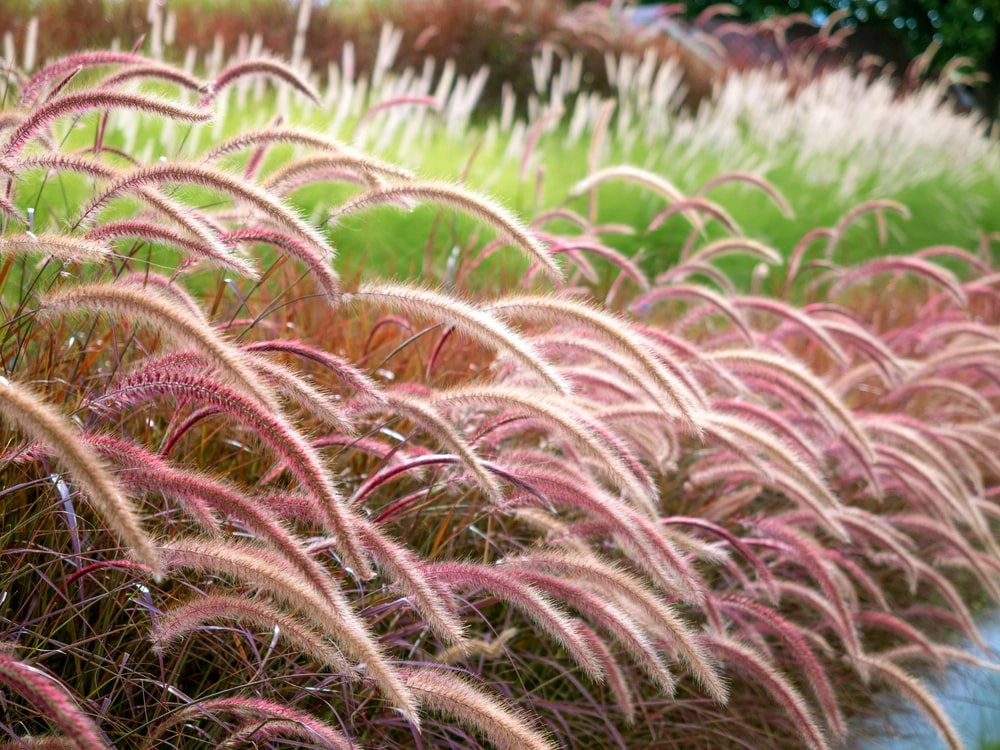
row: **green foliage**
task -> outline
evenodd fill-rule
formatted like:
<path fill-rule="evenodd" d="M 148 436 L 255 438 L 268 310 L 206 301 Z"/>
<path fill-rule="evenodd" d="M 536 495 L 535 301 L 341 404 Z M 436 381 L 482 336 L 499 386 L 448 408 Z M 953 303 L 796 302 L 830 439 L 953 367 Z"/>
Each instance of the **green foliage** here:
<path fill-rule="evenodd" d="M 758 21 L 777 14 L 808 13 L 820 22 L 829 14 L 842 10 L 848 11 L 848 16 L 842 23 L 871 30 L 903 40 L 911 56 L 919 54 L 933 41 L 941 43 L 940 61 L 959 55 L 971 57 L 978 69 L 986 69 L 997 44 L 1000 25 L 1000 0 L 787 0 L 783 3 L 772 0 L 730 0 L 740 10 L 740 17 L 747 21 Z M 717 3 L 713 0 L 689 0 L 687 10 L 689 18 Z"/>

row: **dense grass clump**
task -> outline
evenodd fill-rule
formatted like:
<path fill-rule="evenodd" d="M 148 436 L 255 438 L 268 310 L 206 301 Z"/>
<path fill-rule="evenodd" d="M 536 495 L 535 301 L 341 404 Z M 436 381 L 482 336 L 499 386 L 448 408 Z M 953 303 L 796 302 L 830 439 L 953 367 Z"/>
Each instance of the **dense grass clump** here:
<path fill-rule="evenodd" d="M 0 679 L 6 695 L 0 726 L 10 747 L 402 746 L 445 747 L 839 747 L 876 692 L 889 689 L 916 703 L 952 748 L 962 742 L 919 678 L 928 667 L 979 659 L 956 645 L 959 635 L 981 644 L 972 608 L 1000 597 L 997 431 L 1000 301 L 982 207 L 962 207 L 979 232 L 894 254 L 905 205 L 881 190 L 882 171 L 864 162 L 829 198 L 851 206 L 828 219 L 757 173 L 733 168 L 690 185 L 633 159 L 610 163 L 606 150 L 683 143 L 682 129 L 735 118 L 759 135 L 749 103 L 734 116 L 723 95 L 696 120 L 672 119 L 674 131 L 628 103 L 648 95 L 667 108 L 672 84 L 652 67 L 611 106 L 552 83 L 576 117 L 539 109 L 531 123 L 487 123 L 481 137 L 507 144 L 529 200 L 500 202 L 434 162 L 434 145 L 460 144 L 472 113 L 470 88 L 400 91 L 362 113 L 355 80 L 342 76 L 333 95 L 280 61 L 239 59 L 203 78 L 138 54 L 83 53 L 11 80 L 0 130 L 1 232 L 0 416 L 5 435 L 0 456 Z M 962 147 L 941 143 L 953 166 L 996 163 L 996 143 L 924 94 L 879 104 L 886 120 L 923 107 L 943 132 L 975 138 Z M 775 216 L 796 214 L 808 227 L 788 242 L 753 234 L 725 185 Z M 399 279 L 364 254 L 389 232 L 426 273 Z M 550 180 L 546 140 L 561 137 L 585 155 L 579 176 Z M 821 163 L 834 153 L 788 122 L 782 147 Z M 898 189 L 946 185 L 953 171 L 928 163 L 924 174 L 900 174 Z M 356 128 L 350 145 L 316 124 L 328 105 L 347 108 L 336 126 Z M 263 77 L 280 84 L 268 106 L 239 107 Z M 898 139 L 894 157 L 916 166 L 927 149 Z M 953 179 L 972 193 L 996 188 L 982 172 Z M 844 165 L 887 144 L 857 142 L 839 158 Z M 419 115 L 433 104 L 443 122 L 421 130 Z M 860 91 L 846 74 L 827 91 Z M 314 100 L 314 111 L 291 104 L 292 91 Z M 741 145 L 717 140 L 723 163 Z M 772 156 L 761 135 L 746 151 Z M 651 256 L 656 247 L 671 247 L 671 263 Z M 800 184 L 830 183 L 806 169 Z"/>

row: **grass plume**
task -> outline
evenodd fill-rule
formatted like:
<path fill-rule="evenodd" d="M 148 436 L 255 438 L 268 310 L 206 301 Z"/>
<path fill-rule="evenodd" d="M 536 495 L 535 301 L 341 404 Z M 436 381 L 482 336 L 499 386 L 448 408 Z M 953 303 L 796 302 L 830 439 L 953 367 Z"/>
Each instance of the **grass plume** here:
<path fill-rule="evenodd" d="M 90 502 L 106 524 L 114 531 L 140 562 L 149 567 L 158 580 L 162 574 L 160 559 L 152 541 L 142 529 L 138 515 L 121 486 L 107 470 L 96 454 L 82 439 L 77 431 L 56 408 L 25 386 L 0 377 L 0 411 L 5 421 L 12 423 L 56 457 L 80 485 Z"/>
<path fill-rule="evenodd" d="M 52 233 L 44 233 L 37 236 L 30 234 L 10 235 L 0 238 L 0 258 L 20 253 L 42 252 L 63 260 L 74 261 L 101 261 L 108 257 L 110 250 L 106 245 L 93 240 Z"/>
<path fill-rule="evenodd" d="M 177 540 L 163 547 L 162 552 L 169 566 L 229 575 L 265 590 L 272 596 L 299 610 L 317 625 L 349 656 L 365 665 L 367 675 L 378 684 L 386 698 L 414 724 L 419 725 L 416 701 L 394 668 L 389 665 L 382 650 L 346 600 L 342 598 L 332 606 L 327 596 L 322 595 L 301 578 L 288 572 L 287 561 L 264 546 L 238 543 L 224 543 L 194 540 Z"/>
<path fill-rule="evenodd" d="M 552 750 L 555 746 L 530 723 L 528 719 L 496 697 L 473 685 L 467 680 L 453 673 L 438 669 L 425 667 L 408 669 L 404 674 L 406 685 L 427 709 L 449 713 L 462 723 L 478 730 L 499 750 Z"/>
<path fill-rule="evenodd" d="M 473 192 L 463 187 L 443 182 L 421 181 L 412 181 L 372 189 L 340 205 L 330 217 L 330 222 L 339 222 L 343 216 L 372 206 L 416 199 L 436 202 L 461 210 L 485 222 L 503 236 L 508 238 L 523 251 L 528 258 L 539 265 L 556 283 L 562 283 L 563 273 L 550 252 L 516 216 L 493 199 Z"/>
<path fill-rule="evenodd" d="M 242 391 L 270 410 L 278 411 L 277 402 L 272 391 L 253 370 L 239 350 L 227 342 L 208 324 L 151 287 L 139 289 L 134 286 L 104 283 L 87 285 L 68 285 L 48 295 L 42 300 L 41 307 L 49 314 L 63 314 L 84 311 L 110 311 L 134 318 L 166 331 L 177 341 L 198 351 L 229 380 Z"/>
<path fill-rule="evenodd" d="M 530 340 L 521 335 L 494 316 L 453 294 L 410 285 L 382 282 L 364 284 L 357 290 L 357 297 L 409 313 L 441 320 L 454 327 L 463 334 L 496 351 L 506 353 L 534 373 L 557 393 L 568 396 L 570 389 L 565 379 L 554 366 L 544 359 Z"/>
<path fill-rule="evenodd" d="M 29 702 L 57 727 L 72 745 L 79 750 L 108 750 L 109 746 L 98 729 L 92 718 L 80 708 L 66 691 L 63 685 L 37 667 L 16 658 L 4 648 L 0 653 L 0 683 Z"/>
<path fill-rule="evenodd" d="M 31 141 L 38 136 L 39 132 L 57 118 L 68 115 L 97 110 L 117 109 L 129 109 L 190 122 L 203 122 L 211 119 L 211 112 L 201 109 L 195 109 L 146 95 L 96 90 L 69 93 L 41 105 L 14 129 L 2 148 L 3 155 L 8 158 L 18 156 Z"/>

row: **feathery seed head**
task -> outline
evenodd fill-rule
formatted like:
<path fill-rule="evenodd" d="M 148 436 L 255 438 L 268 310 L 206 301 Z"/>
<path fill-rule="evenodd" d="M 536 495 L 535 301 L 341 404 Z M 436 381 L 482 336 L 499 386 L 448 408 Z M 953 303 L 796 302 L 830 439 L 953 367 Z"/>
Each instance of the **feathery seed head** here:
<path fill-rule="evenodd" d="M 540 265 L 556 283 L 562 283 L 563 273 L 550 253 L 530 230 L 513 214 L 494 200 L 460 186 L 442 182 L 422 181 L 413 181 L 375 188 L 342 204 L 330 217 L 330 222 L 336 222 L 344 215 L 373 206 L 413 199 L 430 200 L 460 209 L 486 222 L 498 232 L 507 236 L 532 260 Z"/>
<path fill-rule="evenodd" d="M 141 562 L 151 569 L 155 579 L 159 580 L 162 574 L 160 559 L 150 539 L 141 528 L 138 516 L 121 486 L 107 470 L 94 451 L 81 437 L 77 431 L 53 406 L 25 387 L 2 378 L 0 382 L 0 414 L 6 420 L 12 422 L 33 439 L 38 441 L 62 463 L 79 484 L 104 521 Z"/>
<path fill-rule="evenodd" d="M 87 285 L 67 285 L 49 294 L 42 300 L 41 309 L 48 314 L 70 313 L 82 310 L 106 310 L 132 317 L 165 330 L 180 342 L 197 350 L 215 367 L 238 387 L 268 409 L 277 411 L 278 407 L 273 393 L 254 372 L 238 349 L 229 344 L 202 318 L 196 317 L 183 305 L 151 287 L 139 289 L 134 286 L 114 283 L 99 283 Z"/>

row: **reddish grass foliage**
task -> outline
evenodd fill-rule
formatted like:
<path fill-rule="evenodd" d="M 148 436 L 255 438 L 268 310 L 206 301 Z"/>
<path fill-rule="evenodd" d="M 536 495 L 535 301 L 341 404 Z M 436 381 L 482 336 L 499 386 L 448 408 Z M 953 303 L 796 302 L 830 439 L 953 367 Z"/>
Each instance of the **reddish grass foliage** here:
<path fill-rule="evenodd" d="M 860 213 L 894 208 L 870 203 L 814 236 L 831 240 L 815 259 L 805 238 L 773 296 L 738 294 L 714 261 L 733 252 L 775 265 L 784 257 L 738 232 L 719 205 L 681 195 L 664 177 L 628 165 L 592 171 L 561 215 L 568 230 L 551 232 L 465 187 L 428 181 L 315 134 L 285 128 L 238 137 L 198 163 L 176 159 L 128 165 L 96 143 L 91 156 L 61 153 L 55 126 L 83 111 L 137 109 L 183 120 L 208 119 L 217 100 L 208 94 L 192 106 L 118 91 L 134 77 L 164 79 L 166 65 L 135 55 L 113 57 L 74 56 L 71 67 L 113 63 L 118 72 L 100 82 L 62 81 L 70 63 L 58 62 L 24 85 L 2 164 L 6 199 L 0 248 L 2 386 L 0 676 L 6 696 L 0 729 L 41 746 L 257 745 L 466 747 L 485 742 L 497 748 L 755 746 L 836 747 L 882 685 L 915 702 L 950 745 L 959 744 L 947 717 L 914 675 L 912 661 L 974 660 L 951 639 L 978 636 L 971 609 L 1000 595 L 998 385 L 1000 304 L 989 254 L 943 248 L 846 267 L 834 262 L 837 237 Z M 262 155 L 278 142 L 294 149 L 292 166 L 318 155 L 362 175 L 360 193 L 333 208 L 334 217 L 366 208 L 363 218 L 429 199 L 476 218 L 512 252 L 509 267 L 525 271 L 515 285 L 481 282 L 470 266 L 443 283 L 337 278 L 332 263 L 338 222 L 307 222 L 280 190 L 283 179 L 209 165 L 219 152 L 252 146 Z M 577 213 L 598 182 L 630 179 L 666 199 L 696 229 L 717 220 L 734 236 L 711 242 L 698 232 L 676 267 L 652 281 L 638 260 L 601 248 L 593 221 Z M 20 224 L 39 197 L 38 167 L 87 183 L 83 205 L 69 205 L 38 236 Z M 277 75 L 308 91 L 293 68 L 267 60 L 232 69 L 205 92 L 241 75 Z M 748 181 L 787 209 L 784 198 L 761 178 L 735 173 L 713 182 Z M 174 186 L 191 183 L 214 197 L 196 204 Z M 326 179 L 322 166 L 295 174 L 296 185 Z M 226 268 L 175 261 L 178 248 Z M 252 285 L 233 276 L 260 268 Z"/>

